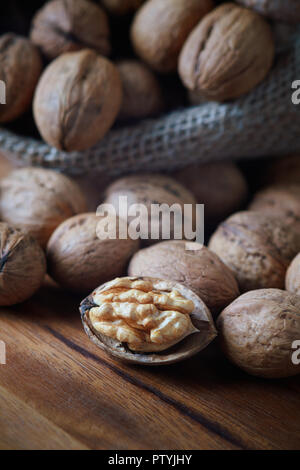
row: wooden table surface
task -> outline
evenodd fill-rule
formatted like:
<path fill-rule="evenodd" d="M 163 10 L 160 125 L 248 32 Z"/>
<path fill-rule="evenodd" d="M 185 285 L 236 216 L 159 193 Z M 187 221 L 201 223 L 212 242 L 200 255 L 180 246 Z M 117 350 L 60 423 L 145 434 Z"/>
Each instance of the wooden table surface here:
<path fill-rule="evenodd" d="M 280 381 L 267 381 L 253 378 L 236 369 L 224 360 L 218 350 L 217 341 L 196 357 L 176 365 L 159 368 L 149 368 L 123 365 L 111 359 L 89 341 L 82 329 L 78 311 L 79 298 L 63 292 L 49 283 L 29 301 L 20 306 L 0 309 L 0 339 L 7 344 L 7 365 L 0 365 L 0 449 L 147 449 L 300 449 L 300 376 Z"/>

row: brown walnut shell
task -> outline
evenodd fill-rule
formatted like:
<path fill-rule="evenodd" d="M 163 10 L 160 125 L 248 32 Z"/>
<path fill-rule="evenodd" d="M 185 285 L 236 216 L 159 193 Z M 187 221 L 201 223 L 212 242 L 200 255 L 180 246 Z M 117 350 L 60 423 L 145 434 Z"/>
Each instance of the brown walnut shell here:
<path fill-rule="evenodd" d="M 58 227 L 52 235 L 49 241 L 47 248 L 48 271 L 51 277 L 59 284 L 63 287 L 71 291 L 85 293 L 94 289 L 100 284 L 124 274 L 128 261 L 134 253 L 139 247 L 139 242 L 128 237 L 127 239 L 102 239 L 97 233 L 98 225 L 106 216 L 98 216 L 94 213 L 86 213 L 78 215 L 67 220 Z"/>
<path fill-rule="evenodd" d="M 293 342 L 300 339 L 300 297 L 278 289 L 263 289 L 246 293 L 237 299 L 222 312 L 218 319 L 217 323 L 222 349 L 230 361 L 248 373 L 257 376 L 269 378 L 281 378 L 295 375 L 300 373 L 300 365 L 294 365 L 292 359 L 293 351 Z"/>
<path fill-rule="evenodd" d="M 231 268 L 238 281 L 241 292 L 263 288 L 284 288 L 284 283 L 286 271 L 290 262 L 299 251 L 300 235 L 291 227 L 287 227 L 285 222 L 279 218 L 263 213 L 251 211 L 246 211 L 235 214 L 222 223 L 212 237 L 208 247 L 217 254 L 225 264 Z"/>
<path fill-rule="evenodd" d="M 122 15 L 132 11 L 136 10 L 141 6 L 144 1 L 145 0 L 102 0 L 102 4 L 113 14 Z"/>
<path fill-rule="evenodd" d="M 120 110 L 122 98 L 122 86 L 118 70 L 110 61 L 90 50 L 63 54 L 49 65 L 44 72 L 37 87 L 34 100 L 34 115 L 37 126 L 44 140 L 51 145 L 61 150 L 68 151 L 80 151 L 85 150 L 97 143 L 108 131 L 114 122 Z"/>
<path fill-rule="evenodd" d="M 250 210 L 265 212 L 271 215 L 275 215 L 285 221 L 288 226 L 292 226 L 293 230 L 297 230 L 300 235 L 300 186 L 296 185 L 273 185 L 262 190 L 257 193 L 249 207 Z"/>
<path fill-rule="evenodd" d="M 261 14 L 278 21 L 286 22 L 295 23 L 300 21 L 300 5 L 299 0 L 236 0 L 241 4 L 248 8 L 252 8 Z"/>
<path fill-rule="evenodd" d="M 286 289 L 290 292 L 300 296 L 300 252 L 294 259 L 288 269 L 286 277 Z"/>
<path fill-rule="evenodd" d="M 145 244 L 155 243 L 162 238 L 163 221 L 151 217 L 151 207 L 153 204 L 160 205 L 164 204 L 170 207 L 175 204 L 179 206 L 181 212 L 183 215 L 184 204 L 190 204 L 194 206 L 196 202 L 192 193 L 174 179 L 165 175 L 153 174 L 139 174 L 121 178 L 117 180 L 108 187 L 106 191 L 106 198 L 105 203 L 111 204 L 115 209 L 118 215 L 120 215 L 119 210 L 120 197 L 127 197 L 128 208 L 135 204 L 142 204 L 147 210 L 146 221 L 141 214 L 142 224 L 147 228 L 147 233 L 144 233 L 141 227 L 141 237 Z M 170 239 L 174 239 L 175 227 L 174 218 L 170 224 Z M 158 239 L 151 239 L 151 228 L 156 229 L 159 233 Z M 128 217 L 129 222 L 133 219 Z"/>
<path fill-rule="evenodd" d="M 224 101 L 236 98 L 248 92 L 262 81 L 268 73 L 272 65 L 275 51 L 274 43 L 270 26 L 256 13 L 231 3 L 225 3 L 206 15 L 196 28 L 192 32 L 188 38 L 181 52 L 179 63 L 179 73 L 183 82 L 188 89 L 201 92 L 204 97 L 210 100 Z"/>
<path fill-rule="evenodd" d="M 30 107 L 35 88 L 42 71 L 42 62 L 37 48 L 27 39 L 11 33 L 0 36 L 0 79 L 5 85 L 5 98 L 6 104 L 0 104 L 0 123 L 4 123 L 12 121 L 24 114 Z"/>
<path fill-rule="evenodd" d="M 174 287 L 182 295 L 186 298 L 193 301 L 195 308 L 191 315 L 191 319 L 193 324 L 199 331 L 188 336 L 183 340 L 167 350 L 154 353 L 137 353 L 130 350 L 125 343 L 121 343 L 94 330 L 89 319 L 89 310 L 95 306 L 93 299 L 93 293 L 81 303 L 80 310 L 83 324 L 85 331 L 91 340 L 99 347 L 115 359 L 129 363 L 152 366 L 159 365 L 166 365 L 175 363 L 184 360 L 193 356 L 205 348 L 217 335 L 215 327 L 210 313 L 208 309 L 201 299 L 192 291 L 183 285 L 176 282 L 147 277 L 139 278 L 132 277 L 133 280 L 137 279 L 148 280 L 152 281 L 154 288 L 158 291 L 170 292 Z M 106 283 L 99 288 L 105 290 Z"/>
<path fill-rule="evenodd" d="M 179 171 L 175 176 L 178 181 L 187 186 L 194 195 L 198 204 L 205 204 L 205 222 L 209 227 L 214 226 L 219 223 L 231 214 L 240 208 L 246 200 L 248 192 L 247 183 L 242 173 L 234 163 L 218 162 L 219 163 L 196 164 L 189 166 L 184 169 Z"/>
<path fill-rule="evenodd" d="M 31 39 L 41 50 L 47 58 L 53 59 L 64 53 L 77 51 L 86 48 L 93 49 L 102 55 L 109 55 L 110 51 L 110 43 L 109 38 L 110 34 L 108 21 L 106 13 L 100 7 L 89 1 L 85 0 L 53 0 L 48 2 L 38 11 L 33 20 L 31 31 Z"/>
<path fill-rule="evenodd" d="M 40 287 L 44 279 L 46 272 L 46 261 L 45 256 L 37 241 L 18 230 L 11 227 L 5 223 L 0 223 L 0 306 L 10 306 L 24 301 L 30 298 Z"/>
<path fill-rule="evenodd" d="M 52 170 L 33 168 L 25 168 L 12 171 L 9 175 L 0 181 L 0 218 L 11 225 L 16 227 L 36 238 L 42 247 L 45 247 L 49 238 L 58 225 L 66 219 L 76 214 L 86 210 L 86 203 L 85 199 L 76 183 L 69 178 Z"/>
<path fill-rule="evenodd" d="M 145 118 L 157 114 L 162 111 L 164 105 L 163 94 L 159 82 L 151 70 L 140 62 L 133 60 L 125 60 L 117 63 L 121 78 L 123 87 L 123 101 L 118 119 Z"/>
<path fill-rule="evenodd" d="M 129 276 L 134 276 L 139 277 L 144 276 L 155 277 L 170 280 L 181 283 L 195 292 L 203 301 L 207 306 L 213 315 L 216 315 L 239 296 L 239 290 L 237 282 L 231 270 L 221 261 L 217 255 L 205 247 L 193 242 L 188 243 L 184 241 L 165 241 L 139 251 L 134 255 L 129 265 L 128 272 Z"/>
<path fill-rule="evenodd" d="M 149 65 L 156 70 L 163 73 L 172 72 L 176 70 L 179 53 L 189 33 L 202 17 L 213 8 L 213 0 L 148 0 L 137 12 L 132 25 L 131 34 L 132 43 L 138 56 Z"/>

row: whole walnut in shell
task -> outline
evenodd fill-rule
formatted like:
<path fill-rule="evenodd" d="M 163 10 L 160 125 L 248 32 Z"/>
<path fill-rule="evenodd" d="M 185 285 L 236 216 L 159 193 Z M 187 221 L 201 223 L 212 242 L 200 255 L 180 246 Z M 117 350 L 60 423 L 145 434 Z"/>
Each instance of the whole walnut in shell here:
<path fill-rule="evenodd" d="M 295 375 L 300 373 L 300 365 L 294 365 L 292 359 L 293 351 L 293 342 L 300 339 L 300 297 L 278 289 L 263 289 L 249 292 L 238 298 L 222 312 L 218 319 L 217 323 L 222 349 L 230 361 L 248 373 L 257 376 L 269 378 L 281 378 Z"/>
<path fill-rule="evenodd" d="M 164 365 L 174 363 L 189 358 L 204 349 L 216 336 L 216 331 L 209 311 L 201 299 L 187 287 L 175 282 L 149 277 L 124 277 L 115 279 L 100 286 L 80 304 L 80 310 L 85 331 L 89 337 L 96 345 L 115 358 L 126 362 L 145 365 Z"/>
<path fill-rule="evenodd" d="M 230 163 L 216 162 L 218 163 L 196 164 L 189 166 L 184 169 L 179 171 L 175 176 L 178 181 L 187 186 L 194 195 L 198 204 L 205 204 L 205 223 L 210 227 L 216 225 L 241 207 L 246 200 L 248 192 L 247 183 L 242 173 L 234 163 Z"/>
<path fill-rule="evenodd" d="M 180 222 L 183 221 L 184 204 L 190 204 L 194 207 L 196 202 L 192 194 L 183 186 L 171 177 L 157 174 L 141 174 L 124 177 L 119 179 L 113 183 L 107 188 L 105 203 L 110 204 L 113 206 L 117 214 L 121 216 L 121 211 L 126 209 L 127 207 L 122 207 L 122 198 L 127 197 L 126 201 L 129 210 L 133 205 L 142 204 L 145 210 L 137 215 L 141 219 L 140 236 L 146 244 L 156 242 L 163 238 L 163 230 L 168 227 L 164 224 L 164 220 L 159 214 L 155 215 L 152 210 L 153 205 L 160 206 L 165 205 L 166 211 L 162 210 L 163 214 L 168 215 L 167 211 L 171 206 L 176 205 L 174 210 L 175 216 L 171 216 L 169 236 L 172 240 L 176 233 L 176 215 L 178 214 L 180 218 Z M 129 223 L 136 218 L 128 216 Z M 194 214 L 190 224 L 194 224 Z M 181 231 L 180 238 L 183 238 Z M 155 236 L 150 236 L 155 232 Z"/>
<path fill-rule="evenodd" d="M 153 73 L 142 63 L 134 60 L 125 60 L 118 63 L 118 70 L 119 70 L 123 87 L 123 101 L 120 113 L 119 118 L 124 119 L 149 117 L 158 113 L 163 109 L 164 103 L 162 91 L 159 82 Z"/>
<path fill-rule="evenodd" d="M 276 185 L 270 186 L 256 193 L 255 197 L 249 207 L 250 210 L 265 212 L 268 214 L 277 216 L 284 220 L 287 225 L 291 225 L 300 235 L 300 186 L 296 185 Z"/>
<path fill-rule="evenodd" d="M 0 181 L 0 218 L 4 221 L 31 235 L 38 240 L 42 247 L 45 247 L 50 236 L 55 229 L 62 221 L 78 213 L 83 212 L 86 208 L 86 203 L 80 189 L 77 184 L 67 177 L 54 171 L 50 170 L 34 168 L 25 168 L 12 171 L 9 175 Z"/>
<path fill-rule="evenodd" d="M 44 253 L 37 242 L 31 237 L 12 227 L 5 223 L 0 223 L 0 295 L 0 306 L 10 306 L 24 301 L 30 298 L 40 287 L 44 279 L 46 272 L 46 261 Z"/>
<path fill-rule="evenodd" d="M 300 296 L 300 252 L 294 259 L 288 269 L 286 279 L 286 289 L 290 292 Z"/>
<path fill-rule="evenodd" d="M 110 61 L 90 50 L 64 54 L 55 60 L 47 67 L 42 76 L 37 87 L 34 100 L 34 115 L 36 124 L 44 140 L 51 145 L 61 150 L 68 151 L 80 151 L 85 150 L 97 143 L 108 131 L 114 122 L 120 110 L 122 99 L 122 86 L 118 70 Z"/>
<path fill-rule="evenodd" d="M 188 89 L 201 92 L 204 97 L 210 100 L 223 101 L 236 98 L 248 92 L 263 80 L 268 73 L 273 63 L 275 48 L 270 26 L 256 13 L 231 3 L 225 3 L 217 8 L 207 15 L 192 32 L 185 43 L 180 55 L 179 66 L 179 73 L 183 82 Z"/>
<path fill-rule="evenodd" d="M 132 43 L 138 56 L 156 70 L 163 73 L 172 72 L 176 70 L 179 53 L 189 33 L 202 17 L 213 8 L 213 0 L 148 0 L 137 12 L 132 25 L 131 34 Z"/>
<path fill-rule="evenodd" d="M 102 4 L 112 13 L 120 15 L 136 10 L 141 6 L 144 0 L 102 0 Z"/>
<path fill-rule="evenodd" d="M 263 180 L 264 184 L 300 184 L 300 154 L 296 155 L 292 155 L 283 157 L 276 159 L 272 159 L 270 163 L 267 166 L 263 176 Z"/>
<path fill-rule="evenodd" d="M 19 117 L 29 109 L 31 104 L 34 91 L 42 70 L 42 62 L 37 48 L 27 39 L 11 33 L 0 36 L 0 80 L 5 83 L 5 98 L 6 104 L 0 104 L 0 123 L 4 123 L 12 121 Z"/>
<path fill-rule="evenodd" d="M 236 0 L 241 4 L 248 8 L 252 8 L 261 14 L 271 18 L 278 21 L 295 23 L 300 21 L 300 5 L 299 0 Z"/>
<path fill-rule="evenodd" d="M 208 247 L 217 254 L 225 264 L 231 268 L 238 281 L 241 291 L 247 291 L 262 288 L 284 288 L 284 283 L 286 271 L 290 262 L 299 251 L 300 235 L 279 218 L 263 213 L 252 211 L 246 211 L 235 214 L 222 223 L 212 237 Z"/>
<path fill-rule="evenodd" d="M 109 55 L 110 51 L 110 42 L 109 38 L 110 34 L 108 21 L 106 13 L 97 5 L 87 0 L 53 0 L 48 2 L 38 11 L 33 20 L 31 31 L 31 39 L 41 50 L 47 58 L 53 59 L 66 52 L 72 52 L 87 48 L 93 49 L 102 55 Z"/>
<path fill-rule="evenodd" d="M 237 282 L 229 268 L 221 261 L 217 255 L 205 247 L 195 242 L 186 243 L 185 241 L 166 241 L 141 250 L 136 253 L 130 262 L 128 270 L 129 276 L 145 276 L 156 277 L 182 283 L 195 292 L 204 302 L 213 314 L 216 315 L 239 296 L 239 290 Z"/>
<path fill-rule="evenodd" d="M 60 285 L 72 291 L 79 292 L 86 292 L 96 288 L 100 284 L 123 274 L 127 264 L 134 252 L 138 250 L 139 246 L 138 241 L 127 238 L 128 239 L 110 238 L 114 235 L 114 229 L 118 234 L 118 219 L 114 220 L 109 216 L 98 216 L 94 213 L 85 213 L 71 218 L 62 223 L 55 231 L 50 238 L 47 248 L 48 271 L 51 277 Z M 108 225 L 108 238 L 102 237 L 99 228 L 99 224 L 105 221 Z"/>

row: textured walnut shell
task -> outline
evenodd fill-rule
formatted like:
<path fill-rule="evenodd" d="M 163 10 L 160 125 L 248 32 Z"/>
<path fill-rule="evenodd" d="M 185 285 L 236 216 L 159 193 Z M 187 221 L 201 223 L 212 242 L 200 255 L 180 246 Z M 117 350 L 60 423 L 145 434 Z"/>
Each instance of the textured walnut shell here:
<path fill-rule="evenodd" d="M 275 185 L 265 188 L 257 193 L 249 207 L 250 210 L 265 212 L 271 215 L 274 215 L 282 218 L 288 226 L 291 225 L 300 235 L 300 186 L 296 185 Z"/>
<path fill-rule="evenodd" d="M 300 184 L 300 154 L 294 155 L 287 156 L 274 160 L 274 159 L 268 164 L 264 175 L 263 176 L 263 182 L 266 184 Z"/>
<path fill-rule="evenodd" d="M 170 280 L 181 283 L 192 290 L 200 297 L 210 310 L 213 315 L 216 315 L 239 296 L 239 290 L 237 282 L 229 268 L 221 261 L 217 255 L 206 248 L 194 242 L 188 244 L 190 248 L 188 251 L 186 241 L 165 241 L 141 250 L 134 255 L 129 265 L 128 272 L 129 276 L 135 276 L 139 277 L 144 276 L 155 277 Z"/>
<path fill-rule="evenodd" d="M 187 186 L 194 195 L 198 204 L 205 204 L 205 223 L 209 226 L 214 226 L 241 207 L 246 200 L 248 192 L 247 183 L 242 173 L 234 163 L 227 163 L 220 162 L 201 165 L 198 164 L 192 165 L 176 173 L 175 177 L 183 184 Z"/>
<path fill-rule="evenodd" d="M 192 193 L 171 177 L 157 174 L 140 174 L 121 178 L 110 185 L 107 189 L 105 203 L 111 204 L 119 215 L 119 203 L 121 195 L 127 197 L 128 208 L 134 204 L 143 204 L 147 209 L 149 216 L 147 219 L 150 234 L 150 221 L 152 225 L 158 227 L 160 235 L 162 235 L 162 221 L 151 220 L 151 204 L 166 204 L 170 207 L 174 204 L 178 204 L 183 211 L 184 204 L 190 204 L 194 205 L 196 201 Z M 172 239 L 174 235 L 174 224 L 171 220 L 171 229 L 170 238 Z M 143 242 L 147 244 L 159 241 L 157 240 L 152 240 L 148 238 Z M 131 220 L 129 216 L 129 221 Z"/>
<path fill-rule="evenodd" d="M 278 21 L 294 23 L 300 21 L 300 5 L 299 0 L 236 0 L 241 4 L 248 8 L 252 8 L 261 14 Z"/>
<path fill-rule="evenodd" d="M 61 150 L 70 151 L 78 151 L 85 150 L 98 142 L 108 131 L 114 122 L 120 110 L 122 98 L 122 86 L 118 70 L 110 61 L 90 50 L 63 54 L 47 67 L 40 80 L 34 97 L 34 115 L 37 126 L 44 140 L 51 145 Z"/>
<path fill-rule="evenodd" d="M 102 4 L 112 13 L 120 15 L 136 10 L 141 6 L 144 1 L 145 0 L 102 0 Z"/>
<path fill-rule="evenodd" d="M 38 11 L 33 20 L 31 31 L 31 39 L 41 50 L 47 58 L 53 59 L 66 52 L 72 52 L 87 48 L 93 49 L 102 55 L 109 55 L 110 51 L 109 30 L 107 15 L 100 7 L 89 1 L 85 0 L 53 0 L 48 2 Z"/>
<path fill-rule="evenodd" d="M 11 33 L 0 36 L 0 79 L 6 84 L 6 104 L 0 104 L 0 123 L 10 122 L 17 118 L 27 111 L 31 104 L 34 91 L 42 70 L 42 62 L 38 50 L 30 41 L 25 38 L 24 38 Z"/>
<path fill-rule="evenodd" d="M 213 0 L 149 0 L 137 11 L 131 30 L 131 37 L 134 48 L 139 57 L 157 71 L 165 73 L 175 71 L 177 66 L 178 57 L 181 49 L 189 33 L 202 17 L 213 8 Z"/>
<path fill-rule="evenodd" d="M 10 306 L 24 301 L 30 298 L 40 287 L 44 279 L 46 272 L 46 261 L 45 256 L 37 241 L 18 230 L 11 227 L 5 223 L 0 223 L 0 306 Z"/>
<path fill-rule="evenodd" d="M 76 214 L 86 210 L 86 203 L 80 189 L 75 182 L 63 175 L 50 170 L 34 168 L 25 168 L 12 171 L 9 175 L 0 181 L 0 218 L 4 221 L 14 226 L 31 235 L 38 240 L 42 247 L 45 247 L 50 236 L 57 226 L 66 219 Z"/>
<path fill-rule="evenodd" d="M 295 375 L 300 373 L 300 365 L 294 365 L 292 361 L 292 355 L 294 351 L 292 347 L 293 342 L 300 339 L 300 297 L 278 289 L 263 289 L 249 292 L 241 296 L 225 309 L 218 318 L 217 325 L 222 348 L 229 360 L 249 374 L 269 378 L 281 378 Z"/>
<path fill-rule="evenodd" d="M 179 63 L 179 73 L 183 82 L 188 89 L 201 92 L 207 99 L 219 101 L 223 101 L 236 98 L 248 92 L 264 79 L 272 66 L 274 55 L 274 43 L 270 26 L 256 13 L 231 3 L 225 3 L 208 14 L 191 33 L 186 42 L 181 53 Z"/>
<path fill-rule="evenodd" d="M 294 259 L 288 269 L 286 279 L 286 289 L 290 292 L 300 296 L 300 252 Z"/>
<path fill-rule="evenodd" d="M 175 288 L 184 296 L 188 299 L 194 301 L 195 309 L 191 315 L 191 319 L 194 326 L 199 329 L 199 333 L 195 333 L 189 336 L 168 350 L 157 353 L 135 353 L 129 350 L 127 345 L 107 337 L 93 330 L 89 321 L 88 312 L 94 306 L 92 294 L 81 303 L 80 310 L 85 331 L 89 337 L 97 346 L 116 359 L 129 363 L 145 365 L 167 365 L 181 361 L 193 356 L 205 348 L 217 335 L 212 318 L 208 309 L 201 299 L 193 292 L 189 289 L 181 284 L 172 281 L 143 277 L 142 279 L 154 281 L 154 288 L 158 290 L 170 291 Z M 105 288 L 105 284 L 101 287 Z"/>
<path fill-rule="evenodd" d="M 48 270 L 51 277 L 59 284 L 67 289 L 72 291 L 85 293 L 94 289 L 100 284 L 119 276 L 123 276 L 127 264 L 133 253 L 139 249 L 139 242 L 130 238 L 124 239 L 102 239 L 97 236 L 97 227 L 102 218 L 93 213 L 85 213 L 71 218 L 67 220 L 58 227 L 50 238 L 47 249 Z"/>
<path fill-rule="evenodd" d="M 264 213 L 248 211 L 235 214 L 221 224 L 210 240 L 209 248 L 217 254 L 225 264 L 231 268 L 237 279 L 242 292 L 262 288 L 284 288 L 284 283 L 286 271 L 290 262 L 300 249 L 300 235 L 279 218 Z"/>
<path fill-rule="evenodd" d="M 156 77 L 145 65 L 140 62 L 132 60 L 125 60 L 118 63 L 118 70 L 119 70 L 123 87 L 123 100 L 119 117 L 120 119 L 143 118 L 157 114 L 163 110 L 164 102 L 161 87 Z"/>

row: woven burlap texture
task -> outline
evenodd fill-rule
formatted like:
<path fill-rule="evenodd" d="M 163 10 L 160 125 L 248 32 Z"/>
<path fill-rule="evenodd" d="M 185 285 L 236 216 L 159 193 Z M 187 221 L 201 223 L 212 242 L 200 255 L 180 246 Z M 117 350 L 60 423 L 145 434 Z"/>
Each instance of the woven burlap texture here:
<path fill-rule="evenodd" d="M 143 121 L 134 126 L 111 131 L 98 145 L 86 152 L 63 153 L 39 141 L 16 135 L 4 129 L 0 128 L 0 148 L 13 154 L 14 158 L 23 165 L 40 166 L 77 174 L 98 171 L 114 176 L 131 172 L 148 171 L 154 172 L 163 170 L 170 171 L 185 166 L 189 163 L 283 155 L 300 151 L 300 105 L 292 104 L 292 83 L 296 80 L 300 80 L 300 36 L 297 35 L 289 52 L 278 56 L 274 68 L 266 80 L 247 95 L 231 103 L 222 104 L 206 103 L 199 106 L 182 109 L 154 120 Z"/>

